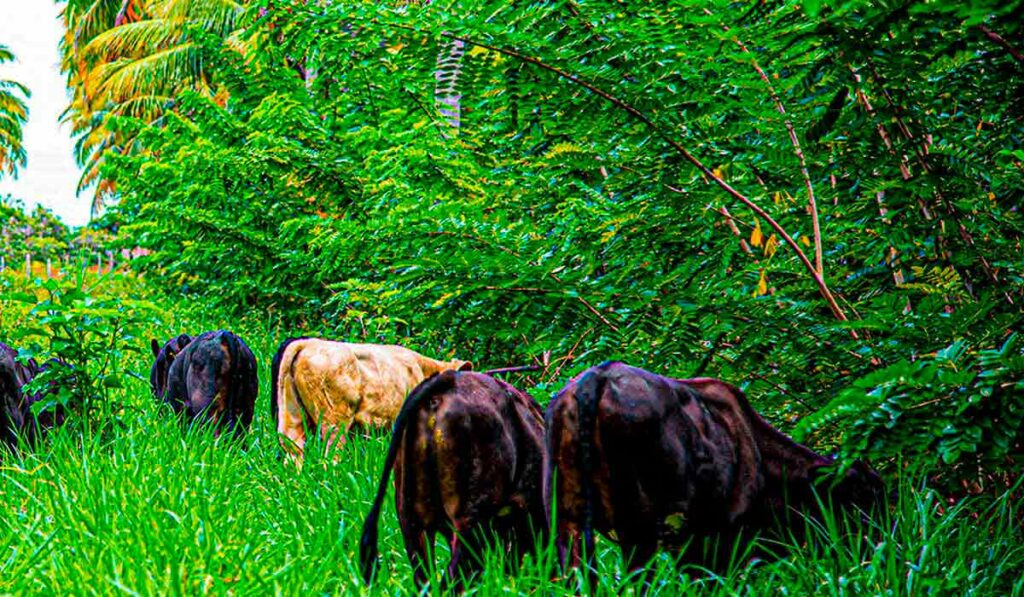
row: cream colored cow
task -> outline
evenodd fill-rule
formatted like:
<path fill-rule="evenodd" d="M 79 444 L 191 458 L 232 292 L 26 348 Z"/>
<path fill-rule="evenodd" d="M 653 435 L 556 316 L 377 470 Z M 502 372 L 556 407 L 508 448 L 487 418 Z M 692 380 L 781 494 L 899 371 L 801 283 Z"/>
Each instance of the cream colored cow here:
<path fill-rule="evenodd" d="M 272 410 L 282 446 L 288 454 L 301 463 L 304 454 L 307 429 L 318 428 L 329 450 L 337 442 L 345 442 L 345 433 L 355 424 L 366 427 L 391 426 L 407 394 L 427 377 L 445 370 L 471 370 L 472 363 L 460 360 L 442 361 L 429 358 L 402 346 L 346 343 L 312 338 L 287 339 L 280 347 L 272 362 Z"/>

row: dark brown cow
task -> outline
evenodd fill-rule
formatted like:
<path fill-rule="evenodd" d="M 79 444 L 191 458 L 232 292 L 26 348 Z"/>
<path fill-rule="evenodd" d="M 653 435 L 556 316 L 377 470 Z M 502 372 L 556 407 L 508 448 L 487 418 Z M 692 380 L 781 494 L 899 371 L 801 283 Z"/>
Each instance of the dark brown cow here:
<path fill-rule="evenodd" d="M 36 416 L 32 412 L 32 405 L 47 399 L 57 389 L 52 386 L 47 390 L 40 390 L 33 394 L 26 394 L 23 388 L 38 375 L 55 366 L 68 366 L 60 359 L 50 359 L 40 367 L 34 359 L 29 359 L 22 363 L 17 361 L 17 351 L 5 344 L 0 343 L 0 441 L 10 449 L 16 449 L 18 434 L 22 435 L 28 444 L 35 444 L 52 428 L 63 424 L 65 418 L 65 410 L 62 404 L 50 405 Z"/>
<path fill-rule="evenodd" d="M 545 474 L 545 500 L 556 504 L 557 540 L 561 564 L 579 565 L 581 537 L 593 581 L 594 530 L 616 537 L 632 571 L 642 568 L 660 545 L 678 548 L 690 538 L 717 538 L 719 549 L 708 558 L 686 553 L 688 561 L 717 567 L 745 530 L 779 529 L 795 521 L 790 512 L 818 513 L 814 481 L 832 469 L 833 460 L 819 455 L 771 427 L 755 412 L 740 389 L 713 378 L 671 379 L 617 362 L 608 362 L 583 372 L 558 393 L 547 410 L 547 444 L 549 459 Z M 838 483 L 821 483 L 822 498 L 836 505 L 855 505 L 867 510 L 880 501 L 883 487 L 878 475 L 858 461 Z"/>
<path fill-rule="evenodd" d="M 416 386 L 405 401 L 395 421 L 394 431 L 374 503 L 365 521 L 360 546 L 362 574 L 369 584 L 377 567 L 377 530 L 380 511 L 392 465 L 395 470 L 396 506 L 399 522 L 417 588 L 422 587 L 428 578 L 425 559 L 437 533 L 445 537 L 451 547 L 451 559 L 444 578 L 444 587 L 459 591 L 466 580 L 479 570 L 481 551 L 490 532 L 514 550 L 511 560 L 516 562 L 546 525 L 542 499 L 543 445 L 543 413 L 536 401 L 501 380 L 480 373 L 447 371 L 435 375 Z"/>
<path fill-rule="evenodd" d="M 175 412 L 183 413 L 190 420 L 202 418 L 215 421 L 218 433 L 225 430 L 241 436 L 251 425 L 258 392 L 258 381 L 255 356 L 241 338 L 229 331 L 220 330 L 203 333 L 193 339 L 184 334 L 170 340 L 162 346 L 154 339 L 151 344 L 156 358 L 151 370 L 151 388 L 155 397 L 171 405 Z"/>

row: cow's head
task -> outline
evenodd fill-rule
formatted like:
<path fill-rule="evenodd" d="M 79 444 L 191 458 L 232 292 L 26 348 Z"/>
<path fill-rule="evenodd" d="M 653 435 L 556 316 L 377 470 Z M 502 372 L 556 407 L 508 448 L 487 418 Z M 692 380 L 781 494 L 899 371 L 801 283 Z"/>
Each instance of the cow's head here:
<path fill-rule="evenodd" d="M 150 381 L 153 394 L 157 399 L 161 399 L 166 392 L 168 375 L 171 365 L 179 353 L 191 342 L 192 338 L 186 334 L 182 334 L 166 342 L 162 347 L 156 339 L 151 339 L 151 346 L 155 359 L 151 369 Z"/>
<path fill-rule="evenodd" d="M 871 467 L 861 460 L 857 460 L 839 477 L 834 476 L 838 468 L 830 457 L 825 463 L 812 471 L 812 478 L 820 478 L 819 491 L 822 495 L 827 495 L 834 506 L 842 508 L 854 508 L 867 515 L 876 512 L 885 507 L 886 501 L 885 486 L 880 476 Z"/>

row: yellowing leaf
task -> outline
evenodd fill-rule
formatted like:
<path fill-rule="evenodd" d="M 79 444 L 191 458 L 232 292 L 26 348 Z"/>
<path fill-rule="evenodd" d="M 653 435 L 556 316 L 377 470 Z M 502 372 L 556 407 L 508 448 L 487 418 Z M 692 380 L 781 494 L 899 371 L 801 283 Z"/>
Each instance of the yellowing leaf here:
<path fill-rule="evenodd" d="M 799 240 L 803 245 L 809 247 L 811 243 L 807 236 L 801 236 Z"/>
<path fill-rule="evenodd" d="M 716 168 L 712 170 L 712 174 L 716 177 L 720 179 L 724 178 L 723 177 L 723 173 L 721 169 L 720 168 Z"/>
<path fill-rule="evenodd" d="M 441 297 L 432 304 L 432 308 L 437 308 L 441 306 L 448 300 L 453 297 L 457 293 L 450 292 L 444 293 Z"/>
<path fill-rule="evenodd" d="M 388 47 L 386 51 L 391 54 L 396 54 L 400 52 L 404 47 L 404 44 L 400 43 L 393 46 Z"/>
<path fill-rule="evenodd" d="M 576 144 L 569 142 L 561 142 L 553 145 L 545 155 L 545 159 L 552 159 L 571 154 L 580 154 L 584 151 L 582 147 Z"/>
<path fill-rule="evenodd" d="M 756 291 L 755 289 L 754 297 L 762 296 L 767 294 L 768 288 L 765 269 L 760 270 L 760 277 L 758 283 Z"/>
<path fill-rule="evenodd" d="M 757 221 L 754 229 L 751 235 L 750 244 L 755 247 L 760 247 L 762 243 L 763 237 L 763 233 L 760 225 L 760 221 Z"/>
<path fill-rule="evenodd" d="M 468 56 L 473 57 L 484 55 L 488 53 L 488 50 L 485 48 L 480 46 L 474 45 L 467 53 Z"/>
<path fill-rule="evenodd" d="M 770 236 L 766 242 L 764 248 L 764 252 L 768 257 L 772 257 L 778 249 L 778 241 L 776 236 L 773 232 Z"/>

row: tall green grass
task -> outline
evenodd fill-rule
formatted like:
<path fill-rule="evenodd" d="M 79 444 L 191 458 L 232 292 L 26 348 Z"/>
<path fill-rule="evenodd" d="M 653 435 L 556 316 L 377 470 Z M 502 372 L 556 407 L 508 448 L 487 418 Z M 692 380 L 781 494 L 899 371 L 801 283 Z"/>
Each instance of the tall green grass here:
<path fill-rule="evenodd" d="M 358 570 L 358 536 L 383 464 L 387 436 L 355 437 L 332 459 L 312 448 L 301 472 L 280 459 L 269 414 L 269 361 L 284 333 L 260 322 L 238 330 L 254 350 L 260 363 L 260 396 L 254 428 L 245 447 L 215 437 L 204 427 L 184 428 L 149 395 L 148 352 L 141 352 L 128 367 L 140 376 L 126 379 L 114 421 L 85 439 L 74 425 L 57 431 L 37 453 L 4 457 L 0 471 L 0 593 L 89 594 L 267 594 L 360 593 L 401 595 L 411 593 L 411 572 L 405 557 L 390 495 L 384 512 L 380 537 L 383 565 L 371 590 L 363 587 Z M 1019 507 L 1008 497 L 987 501 L 977 498 L 949 507 L 937 495 L 909 479 L 902 479 L 892 513 L 865 529 L 839 516 L 811 526 L 809 542 L 787 546 L 789 555 L 773 562 L 748 562 L 740 545 L 736 565 L 723 576 L 678 566 L 674 555 L 661 552 L 653 562 L 652 594 L 914 595 L 935 594 L 1006 595 L 1024 593 L 1024 548 Z M 574 594 L 574 583 L 559 582 L 551 543 L 539 547 L 513 575 L 505 571 L 504 553 L 487 551 L 485 570 L 469 589 L 469 594 Z M 625 573 L 620 554 L 608 540 L 600 540 L 598 554 L 600 593 L 637 593 L 636 579 Z M 223 327 L 223 322 L 201 316 L 165 325 L 155 336 Z M 447 562 L 447 548 L 438 540 L 435 556 L 438 575 Z"/>

